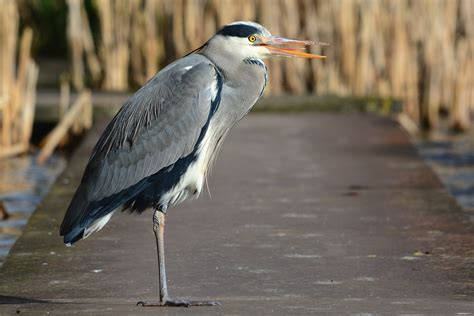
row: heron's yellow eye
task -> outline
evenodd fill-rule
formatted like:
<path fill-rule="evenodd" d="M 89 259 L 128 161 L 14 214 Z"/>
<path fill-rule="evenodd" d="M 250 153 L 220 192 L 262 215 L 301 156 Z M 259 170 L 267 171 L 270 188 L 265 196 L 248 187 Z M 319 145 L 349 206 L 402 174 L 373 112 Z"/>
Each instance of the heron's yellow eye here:
<path fill-rule="evenodd" d="M 254 35 L 250 35 L 248 38 L 249 41 L 251 42 L 255 42 L 257 39 L 258 38 Z"/>

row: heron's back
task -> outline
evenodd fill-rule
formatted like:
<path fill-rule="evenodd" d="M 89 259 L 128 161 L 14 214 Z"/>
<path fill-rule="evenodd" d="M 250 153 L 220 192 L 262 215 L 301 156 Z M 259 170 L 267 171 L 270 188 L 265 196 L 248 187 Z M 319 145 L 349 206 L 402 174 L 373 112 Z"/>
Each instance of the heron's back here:
<path fill-rule="evenodd" d="M 128 209 L 139 212 L 152 208 L 164 211 L 191 196 L 197 197 L 201 192 L 206 175 L 228 131 L 246 114 L 261 95 L 266 83 L 266 67 L 261 60 L 249 60 L 242 62 L 236 75 L 225 73 L 225 67 L 216 66 L 213 61 L 199 54 L 193 54 L 181 59 L 166 67 L 133 95 L 114 118 L 100 138 L 88 163 L 82 181 L 73 198 L 62 223 L 60 233 L 64 238 L 65 243 L 73 243 L 102 228 L 110 218 L 112 212 L 117 209 Z"/>
<path fill-rule="evenodd" d="M 133 95 L 124 105 L 107 127 L 95 147 L 87 166 L 80 184 L 69 206 L 61 226 L 60 234 L 64 236 L 65 243 L 71 243 L 88 236 L 87 231 L 92 232 L 104 225 L 103 218 L 118 208 L 125 206 L 140 211 L 147 207 L 159 207 L 160 199 L 156 196 L 152 199 L 139 199 L 138 203 L 146 200 L 149 205 L 137 204 L 137 198 L 143 193 L 149 193 L 146 189 L 152 186 L 158 186 L 157 192 L 161 195 L 177 183 L 187 167 L 195 158 L 195 154 L 208 128 L 213 107 L 219 106 L 212 101 L 219 81 L 219 75 L 212 63 L 203 56 L 194 54 L 181 59 L 166 67 Z"/>

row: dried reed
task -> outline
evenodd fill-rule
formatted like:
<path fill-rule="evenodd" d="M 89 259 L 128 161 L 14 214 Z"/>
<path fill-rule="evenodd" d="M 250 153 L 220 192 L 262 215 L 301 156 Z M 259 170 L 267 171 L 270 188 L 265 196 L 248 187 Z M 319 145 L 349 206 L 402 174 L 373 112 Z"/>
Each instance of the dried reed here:
<path fill-rule="evenodd" d="M 276 95 L 289 93 L 300 94 L 311 94 L 366 95 L 398 98 L 404 101 L 404 114 L 413 121 L 430 128 L 437 128 L 441 109 L 449 111 L 453 128 L 464 130 L 471 125 L 470 117 L 474 109 L 474 77 L 473 73 L 474 39 L 474 0 L 401 0 L 397 1 L 349 0 L 318 1 L 304 0 L 136 0 L 127 1 L 95 0 L 101 23 L 100 44 L 100 61 L 104 65 L 103 84 L 104 89 L 126 90 L 130 82 L 141 84 L 157 71 L 157 67 L 185 54 L 205 41 L 220 25 L 237 20 L 252 20 L 260 22 L 274 33 L 292 37 L 309 38 L 331 43 L 329 47 L 313 46 L 311 51 L 329 56 L 325 61 L 317 60 L 270 60 L 270 84 L 266 93 Z"/>
<path fill-rule="evenodd" d="M 101 74 L 101 68 L 99 60 L 97 56 L 95 47 L 83 1 L 81 0 L 67 0 L 68 10 L 68 15 L 67 36 L 70 50 L 71 60 L 71 80 L 74 87 L 78 90 L 83 89 L 85 80 L 85 71 L 84 58 L 87 62 L 87 66 L 93 82 L 98 82 Z"/>
<path fill-rule="evenodd" d="M 25 28 L 21 37 L 18 58 L 18 69 L 16 69 L 16 55 L 18 36 L 18 14 L 16 1 L 12 0 L 6 0 L 2 2 L 2 10 L 0 10 L 0 40 L 1 44 L 0 49 L 0 116 L 1 120 L 0 133 L 0 158 L 15 155 L 27 151 L 29 147 L 29 140 L 31 135 L 34 116 L 36 85 L 38 74 L 38 67 L 32 60 L 30 55 L 33 32 L 30 28 Z"/>
<path fill-rule="evenodd" d="M 92 107 L 91 94 L 89 90 L 83 90 L 72 105 L 64 115 L 59 123 L 46 137 L 43 142 L 41 150 L 37 158 L 38 164 L 44 164 L 53 152 L 56 147 L 58 146 L 71 129 L 76 135 L 84 128 L 90 128 L 92 124 Z"/>

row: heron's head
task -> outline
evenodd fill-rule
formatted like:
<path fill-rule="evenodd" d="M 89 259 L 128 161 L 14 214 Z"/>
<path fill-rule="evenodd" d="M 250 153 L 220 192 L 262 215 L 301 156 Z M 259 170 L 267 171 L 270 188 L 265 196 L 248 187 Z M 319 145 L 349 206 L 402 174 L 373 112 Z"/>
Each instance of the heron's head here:
<path fill-rule="evenodd" d="M 240 56 L 242 59 L 249 58 L 256 58 L 261 59 L 274 56 L 309 58 L 326 58 L 322 56 L 310 54 L 303 51 L 306 46 L 314 44 L 312 41 L 291 39 L 274 36 L 264 27 L 258 23 L 239 21 L 227 25 L 222 28 L 211 38 L 207 44 L 217 50 L 230 52 L 234 55 Z"/>

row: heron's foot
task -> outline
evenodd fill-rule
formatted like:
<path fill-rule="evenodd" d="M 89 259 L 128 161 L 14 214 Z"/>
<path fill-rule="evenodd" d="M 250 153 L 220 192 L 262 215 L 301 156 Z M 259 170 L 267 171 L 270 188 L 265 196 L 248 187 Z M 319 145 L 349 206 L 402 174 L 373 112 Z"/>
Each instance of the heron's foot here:
<path fill-rule="evenodd" d="M 147 302 L 141 301 L 137 302 L 137 306 L 150 307 L 181 307 L 202 306 L 217 306 L 222 305 L 218 302 L 210 301 L 198 301 L 178 300 L 168 299 L 162 302 Z"/>

